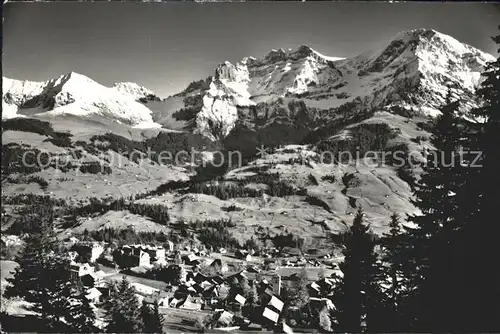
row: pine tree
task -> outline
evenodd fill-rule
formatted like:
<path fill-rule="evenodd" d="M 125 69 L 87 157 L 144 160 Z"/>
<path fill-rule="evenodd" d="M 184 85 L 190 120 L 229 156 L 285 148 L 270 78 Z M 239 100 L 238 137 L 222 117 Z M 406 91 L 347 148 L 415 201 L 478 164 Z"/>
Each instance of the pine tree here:
<path fill-rule="evenodd" d="M 416 228 L 408 228 L 408 240 L 410 245 L 405 275 L 407 280 L 406 287 L 411 293 L 407 302 L 408 313 L 413 315 L 412 324 L 414 331 L 445 331 L 454 329 L 453 311 L 460 304 L 458 298 L 462 283 L 456 276 L 460 273 L 459 263 L 460 255 L 463 251 L 458 245 L 458 232 L 465 225 L 464 217 L 460 212 L 460 205 L 464 192 L 464 185 L 466 177 L 466 168 L 460 163 L 459 148 L 463 134 L 458 122 L 455 112 L 459 105 L 458 101 L 452 102 L 450 93 L 447 98 L 447 103 L 441 110 L 442 114 L 437 120 L 431 142 L 435 148 L 427 156 L 427 163 L 423 168 L 423 174 L 415 189 L 415 197 L 414 204 L 421 210 L 422 214 L 411 216 L 409 220 L 415 224 Z"/>
<path fill-rule="evenodd" d="M 175 256 L 175 264 L 180 265 L 182 262 L 181 256 L 179 252 L 177 252 Z"/>
<path fill-rule="evenodd" d="M 155 332 L 151 331 L 150 325 L 152 316 L 152 311 L 148 304 L 143 299 L 140 311 L 143 327 L 142 332 L 145 333 L 153 333 Z"/>
<path fill-rule="evenodd" d="M 384 280 L 389 287 L 387 290 L 388 298 L 392 304 L 396 305 L 398 304 L 397 299 L 398 293 L 400 289 L 400 278 L 402 274 L 401 268 L 404 260 L 402 256 L 401 242 L 402 237 L 404 237 L 400 222 L 400 218 L 398 214 L 394 212 L 391 216 L 391 220 L 389 224 L 390 229 L 388 233 L 384 234 L 381 243 L 384 250 L 384 253 L 381 260 L 386 264 L 386 276 L 388 279 Z"/>
<path fill-rule="evenodd" d="M 290 305 L 298 308 L 302 308 L 308 304 L 309 300 L 309 294 L 307 284 L 308 286 L 307 270 L 304 268 L 300 273 L 297 281 L 293 282 L 291 289 L 291 295 L 289 296 L 290 300 Z"/>
<path fill-rule="evenodd" d="M 241 295 L 245 297 L 247 299 L 251 291 L 251 287 L 248 279 L 244 275 L 239 282 L 239 287 L 241 291 Z"/>
<path fill-rule="evenodd" d="M 159 311 L 159 305 L 157 300 L 155 300 L 152 309 L 144 300 L 141 307 L 141 315 L 143 326 L 143 333 L 163 333 L 163 325 L 164 319 L 163 315 Z"/>
<path fill-rule="evenodd" d="M 257 286 L 255 282 L 255 280 L 253 280 L 250 285 L 249 291 L 247 297 L 245 306 L 243 307 L 242 314 L 252 320 L 254 316 L 259 304 L 259 295 L 257 291 Z"/>
<path fill-rule="evenodd" d="M 71 316 L 67 319 L 69 328 L 71 332 L 80 333 L 89 333 L 96 332 L 95 322 L 96 316 L 88 300 L 82 291 L 79 295 L 73 298 L 69 311 Z"/>
<path fill-rule="evenodd" d="M 327 307 L 325 307 L 320 311 L 319 316 L 319 325 L 320 329 L 324 332 L 331 332 L 332 330 L 332 325 L 331 316 L 329 311 Z"/>
<path fill-rule="evenodd" d="M 257 291 L 257 287 L 255 281 L 252 281 L 250 288 L 250 290 L 248 296 L 248 303 L 251 307 L 255 307 L 258 305 L 259 301 L 259 296 Z"/>
<path fill-rule="evenodd" d="M 30 234 L 25 240 L 26 244 L 19 260 L 19 265 L 16 269 L 12 278 L 7 279 L 10 284 L 6 289 L 5 294 L 6 297 L 21 297 L 26 301 L 30 303 L 30 310 L 40 315 L 44 322 L 48 330 L 57 330 L 62 325 L 61 318 L 67 317 L 70 280 L 69 277 L 69 270 L 67 261 L 55 252 L 55 235 L 51 222 L 47 220 L 42 220 L 38 225 L 34 225 Z"/>
<path fill-rule="evenodd" d="M 50 263 L 46 263 L 45 274 L 48 275 L 50 282 L 47 290 L 49 293 L 49 299 L 45 300 L 48 305 L 47 309 L 49 309 L 52 317 L 51 318 L 54 324 L 60 325 L 60 319 L 64 318 L 66 323 L 71 316 L 70 309 L 71 309 L 69 301 L 73 296 L 73 285 L 70 276 L 69 260 L 61 254 L 53 253 L 50 259 Z"/>
<path fill-rule="evenodd" d="M 408 250 L 407 237 L 401 225 L 400 217 L 397 213 L 393 213 L 390 218 L 389 228 L 389 232 L 384 234 L 380 242 L 383 252 L 381 259 L 384 268 L 383 272 L 382 289 L 384 293 L 384 309 L 383 320 L 386 324 L 384 330 L 391 332 L 401 332 L 409 330 L 410 318 L 405 308 L 407 295 L 408 283 L 405 279 L 405 274 L 408 263 Z"/>
<path fill-rule="evenodd" d="M 338 330 L 346 332 L 360 332 L 365 328 L 369 331 L 380 331 L 377 317 L 379 316 L 379 309 L 381 301 L 381 293 L 377 283 L 380 278 L 379 268 L 377 264 L 377 257 L 374 251 L 374 242 L 369 232 L 369 227 L 363 223 L 364 212 L 359 208 L 352 224 L 346 238 L 345 247 L 343 253 L 345 258 L 339 267 L 343 274 L 342 280 L 336 288 L 334 300 L 337 310 Z"/>
<path fill-rule="evenodd" d="M 160 314 L 158 301 L 155 300 L 153 307 L 153 311 L 152 311 L 150 323 L 148 323 L 148 327 L 150 327 L 152 333 L 163 333 L 163 328 L 164 318 L 162 314 L 161 313 Z"/>
<path fill-rule="evenodd" d="M 104 306 L 106 313 L 106 317 L 108 321 L 107 332 L 131 333 L 140 332 L 142 328 L 141 309 L 135 294 L 135 290 L 130 285 L 128 281 L 124 276 L 121 282 L 110 286 L 110 296 Z"/>
<path fill-rule="evenodd" d="M 500 268 L 497 264 L 500 251 L 498 240 L 500 233 L 500 224 L 498 224 L 498 216 L 500 180 L 500 151 L 497 146 L 500 141 L 500 57 L 493 62 L 489 63 L 482 75 L 485 79 L 477 93 L 484 103 L 481 107 L 471 111 L 473 115 L 480 118 L 478 131 L 470 138 L 474 149 L 481 152 L 481 159 L 470 168 L 471 174 L 468 187 L 469 201 L 475 210 L 471 210 L 473 217 L 466 226 L 463 236 L 463 244 L 467 246 L 468 251 L 465 255 L 464 265 L 468 268 L 462 273 L 468 283 L 468 289 L 465 293 L 463 314 L 460 319 L 464 328 L 469 331 L 500 332 L 500 325 L 497 319 L 500 312 Z M 500 46 L 500 35 L 492 39 Z"/>

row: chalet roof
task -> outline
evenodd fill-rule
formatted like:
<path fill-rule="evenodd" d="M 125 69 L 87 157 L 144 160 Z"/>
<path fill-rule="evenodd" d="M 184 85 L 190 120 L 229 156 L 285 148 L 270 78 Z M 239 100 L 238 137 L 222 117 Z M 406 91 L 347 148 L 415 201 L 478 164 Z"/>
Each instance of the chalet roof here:
<path fill-rule="evenodd" d="M 281 312 L 283 308 L 284 304 L 280 299 L 275 296 L 272 296 L 270 302 L 269 300 L 268 306 L 272 306 L 277 310 Z"/>
<path fill-rule="evenodd" d="M 230 324 L 234 316 L 233 314 L 225 310 L 218 313 L 213 318 L 223 324 L 228 325 Z"/>
<path fill-rule="evenodd" d="M 73 271 L 79 271 L 80 267 L 81 266 L 75 263 L 71 263 L 73 264 L 70 264 L 70 270 Z"/>
<path fill-rule="evenodd" d="M 85 297 L 88 299 L 94 299 L 100 297 L 102 294 L 99 290 L 95 288 L 90 288 L 92 289 L 87 290 L 87 293 Z"/>
<path fill-rule="evenodd" d="M 292 255 L 300 255 L 301 253 L 300 249 L 291 247 L 283 247 L 283 249 L 281 251 L 282 253 Z"/>
<path fill-rule="evenodd" d="M 100 270 L 96 272 L 93 272 L 92 274 L 93 276 L 98 278 L 106 276 L 106 273 L 104 271 Z"/>
<path fill-rule="evenodd" d="M 309 300 L 309 302 L 311 306 L 316 308 L 321 309 L 324 307 L 327 307 L 329 311 L 330 310 L 335 310 L 335 306 L 331 300 L 327 298 L 319 298 L 311 297 Z"/>
<path fill-rule="evenodd" d="M 323 285 L 323 283 L 327 285 L 333 286 L 335 282 L 334 279 L 330 278 L 326 278 L 326 277 L 321 279 L 317 282 L 320 283 L 322 283 Z"/>
<path fill-rule="evenodd" d="M 213 285 L 210 281 L 206 280 L 200 283 L 199 284 L 200 288 L 201 286 L 203 290 L 205 290 L 209 287 L 213 286 Z"/>
<path fill-rule="evenodd" d="M 266 307 L 263 312 L 262 316 L 271 321 L 275 323 L 277 323 L 277 322 L 279 318 L 279 314 Z"/>
<path fill-rule="evenodd" d="M 210 266 L 222 266 L 222 260 L 217 258 L 218 259 L 214 259 L 210 264 Z"/>
<path fill-rule="evenodd" d="M 246 300 L 246 298 L 239 294 L 238 293 L 235 297 L 235 301 L 239 303 L 239 304 L 243 306 L 245 304 Z"/>
<path fill-rule="evenodd" d="M 293 334 L 293 330 L 287 324 L 283 322 L 284 323 L 279 324 L 280 328 L 281 331 L 274 331 L 279 333 L 281 332 L 287 334 Z"/>
<path fill-rule="evenodd" d="M 211 285 L 213 286 L 208 287 L 203 291 L 203 295 L 206 297 L 213 295 L 218 296 L 218 291 L 215 285 Z"/>
<path fill-rule="evenodd" d="M 195 284 L 191 287 L 194 288 L 196 291 L 196 293 L 201 293 L 206 289 L 203 287 L 199 284 Z"/>
<path fill-rule="evenodd" d="M 130 286 L 134 288 L 137 292 L 147 291 L 153 293 L 158 293 L 160 290 L 151 286 L 136 282 L 132 283 L 130 283 Z"/>
<path fill-rule="evenodd" d="M 190 296 L 188 296 L 180 306 L 179 304 L 179 308 L 194 310 L 200 310 L 201 308 L 201 304 L 197 303 L 196 303 L 192 300 Z"/>
<path fill-rule="evenodd" d="M 214 283 L 219 284 L 221 284 L 225 282 L 225 280 L 222 276 L 218 275 L 214 277 L 212 277 L 212 281 L 214 281 Z"/>
<path fill-rule="evenodd" d="M 200 273 L 196 273 L 194 276 L 194 280 L 198 283 L 200 283 L 207 280 L 208 278 L 208 277 Z"/>
<path fill-rule="evenodd" d="M 313 267 L 309 266 L 305 267 L 304 266 L 296 267 L 288 267 L 280 266 L 275 269 L 275 272 L 283 278 L 281 279 L 288 280 L 299 279 L 302 274 L 305 273 L 309 281 L 316 281 L 320 280 L 321 274 L 324 273 L 325 267 Z"/>
<path fill-rule="evenodd" d="M 174 298 L 170 301 L 169 305 L 170 307 L 174 307 L 177 308 L 180 304 L 181 302 L 182 304 L 182 300 L 180 299 Z"/>
<path fill-rule="evenodd" d="M 198 257 L 193 253 L 190 254 L 184 257 L 186 258 L 191 262 L 192 262 L 198 259 Z"/>
<path fill-rule="evenodd" d="M 249 266 L 247 269 L 247 271 L 253 273 L 257 273 L 261 272 L 261 269 L 255 266 Z"/>
<path fill-rule="evenodd" d="M 311 288 L 314 289 L 314 290 L 319 292 L 321 288 L 320 287 L 316 282 L 312 282 L 310 285 Z"/>
<path fill-rule="evenodd" d="M 70 271 L 79 272 L 82 267 L 85 271 L 87 268 L 89 269 L 88 272 L 93 272 L 93 267 L 88 263 L 82 263 L 84 264 L 76 263 L 71 263 L 70 266 Z"/>
<path fill-rule="evenodd" d="M 244 270 L 239 272 L 238 272 L 229 276 L 225 279 L 230 282 L 233 278 L 235 278 L 239 281 L 244 278 L 248 278 L 246 270 Z"/>

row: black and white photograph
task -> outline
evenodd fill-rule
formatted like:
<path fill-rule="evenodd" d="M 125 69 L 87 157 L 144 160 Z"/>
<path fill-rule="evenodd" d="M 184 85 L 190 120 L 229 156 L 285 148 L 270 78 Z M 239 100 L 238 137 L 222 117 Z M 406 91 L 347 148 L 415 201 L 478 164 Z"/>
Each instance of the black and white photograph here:
<path fill-rule="evenodd" d="M 17 333 L 500 333 L 500 4 L 483 2 L 239 1 L 3 1 L 2 16 L 1 291 L 0 332 Z"/>

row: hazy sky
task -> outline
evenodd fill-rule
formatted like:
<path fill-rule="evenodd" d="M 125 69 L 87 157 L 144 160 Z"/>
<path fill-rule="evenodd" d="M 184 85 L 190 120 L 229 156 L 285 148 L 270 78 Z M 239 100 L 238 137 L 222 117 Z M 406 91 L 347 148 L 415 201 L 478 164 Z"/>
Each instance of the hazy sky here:
<path fill-rule="evenodd" d="M 190 82 L 211 75 L 215 66 L 226 60 L 235 62 L 246 56 L 260 57 L 274 48 L 295 48 L 303 43 L 326 55 L 344 57 L 353 56 L 370 49 L 389 39 L 400 31 L 416 28 L 432 28 L 486 51 L 496 54 L 496 47 L 489 37 L 498 33 L 497 26 L 500 22 L 500 11 L 491 5 L 476 3 L 384 3 L 286 2 L 206 3 L 179 2 L 175 3 L 91 2 L 75 3 L 56 2 L 52 3 L 9 3 L 4 6 L 3 75 L 16 79 L 46 80 L 71 71 L 82 73 L 105 85 L 121 81 L 132 81 L 150 88 L 162 97 L 179 92 Z"/>

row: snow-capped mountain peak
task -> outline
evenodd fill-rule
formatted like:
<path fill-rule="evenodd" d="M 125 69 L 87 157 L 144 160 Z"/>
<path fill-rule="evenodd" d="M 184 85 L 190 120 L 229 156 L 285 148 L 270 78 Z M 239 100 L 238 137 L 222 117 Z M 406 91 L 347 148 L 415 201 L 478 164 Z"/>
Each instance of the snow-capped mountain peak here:
<path fill-rule="evenodd" d="M 326 56 L 322 54 L 310 47 L 306 45 L 301 45 L 296 49 L 290 49 L 286 50 L 282 48 L 278 49 L 273 49 L 267 54 L 263 57 L 259 59 L 252 59 L 256 62 L 261 64 L 277 62 L 287 60 L 297 61 L 298 60 L 305 59 L 308 57 L 314 57 L 318 61 L 335 61 L 345 59 L 341 57 L 332 57 Z"/>
<path fill-rule="evenodd" d="M 132 82 L 120 82 L 118 83 L 114 83 L 113 88 L 121 93 L 132 97 L 137 100 L 141 98 L 145 98 L 146 97 L 155 95 L 153 91 L 145 87 L 144 87 Z"/>
<path fill-rule="evenodd" d="M 155 112 L 155 119 L 168 126 L 181 127 L 185 123 L 196 132 L 212 137 L 227 136 L 240 118 L 241 109 L 260 104 L 269 105 L 280 99 L 285 107 L 288 101 L 300 99 L 306 106 L 315 110 L 333 110 L 349 103 L 362 103 L 365 108 L 386 110 L 395 106 L 407 108 L 426 114 L 435 114 L 445 100 L 448 91 L 464 101 L 463 106 L 464 112 L 478 104 L 473 95 L 481 80 L 481 72 L 487 63 L 494 60 L 493 56 L 432 29 L 415 29 L 399 33 L 378 47 L 351 58 L 329 57 L 306 45 L 301 45 L 295 49 L 275 49 L 259 58 L 247 57 L 236 63 L 225 61 L 216 67 L 213 76 L 192 83 L 183 91 L 162 102 L 151 90 L 131 82 L 115 83 L 113 87 L 106 87 L 82 74 L 71 72 L 48 81 L 36 82 L 3 78 L 3 96 L 4 118 L 36 112 L 57 115 L 67 113 L 84 117 L 98 116 L 131 125 L 148 124 L 154 126 L 150 108 L 159 108 Z M 148 98 L 156 102 L 150 104 Z"/>
<path fill-rule="evenodd" d="M 47 81 L 41 82 L 20 81 L 3 77 L 3 99 L 2 103 L 3 109 L 9 111 L 3 114 L 3 118 L 21 116 L 26 113 L 33 114 L 46 114 L 55 116 L 69 114 L 84 117 L 98 117 L 132 126 L 149 127 L 159 126 L 152 121 L 151 110 L 135 100 L 134 96 L 126 95 L 115 89 L 104 86 L 84 75 L 75 72 L 71 72 Z"/>
<path fill-rule="evenodd" d="M 263 103 L 274 103 L 277 98 L 300 99 L 309 107 L 325 110 L 337 108 L 350 102 L 362 101 L 366 108 L 381 109 L 398 106 L 426 114 L 435 114 L 445 100 L 448 91 L 464 101 L 463 109 L 467 110 L 476 105 L 474 93 L 481 80 L 481 73 L 487 62 L 494 60 L 493 56 L 458 41 L 452 37 L 430 29 L 416 29 L 402 32 L 376 48 L 350 58 L 327 57 L 305 44 L 293 50 L 275 49 L 260 58 L 246 57 L 236 64 L 225 62 L 216 67 L 214 76 L 207 79 L 208 84 L 194 91 L 190 89 L 180 93 L 176 97 L 199 95 L 202 103 L 183 106 L 193 109 L 191 123 L 197 131 L 213 137 L 213 128 L 223 136 L 229 133 L 238 119 L 238 108 Z M 169 105 L 180 106 L 178 101 Z"/>
<path fill-rule="evenodd" d="M 2 84 L 3 100 L 11 104 L 20 104 L 25 100 L 33 97 L 37 95 L 41 94 L 46 83 L 26 80 L 19 80 L 2 77 Z"/>
<path fill-rule="evenodd" d="M 379 49 L 366 52 L 353 59 L 364 59 L 372 62 L 382 57 L 395 59 L 400 56 L 405 52 L 410 56 L 416 56 L 423 60 L 423 52 L 432 53 L 432 56 L 436 58 L 440 57 L 447 59 L 455 57 L 476 57 L 480 66 L 484 66 L 486 62 L 494 60 L 494 57 L 473 47 L 463 43 L 448 35 L 444 34 L 432 29 L 424 29 L 420 28 L 402 32 L 399 33 Z"/>

